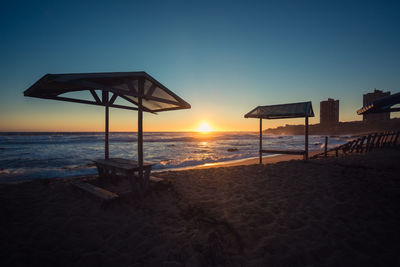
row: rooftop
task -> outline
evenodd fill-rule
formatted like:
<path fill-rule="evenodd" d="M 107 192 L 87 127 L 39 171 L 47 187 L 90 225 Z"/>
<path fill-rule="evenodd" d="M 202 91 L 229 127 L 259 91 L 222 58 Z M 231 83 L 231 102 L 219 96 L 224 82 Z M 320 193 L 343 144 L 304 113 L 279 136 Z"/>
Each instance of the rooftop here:
<path fill-rule="evenodd" d="M 248 113 L 243 117 L 247 118 L 252 118 L 275 119 L 293 118 L 306 117 L 314 117 L 314 114 L 311 101 L 307 102 L 303 102 L 286 104 L 273 105 L 263 106 L 259 106 L 254 109 Z"/>
<path fill-rule="evenodd" d="M 113 93 L 109 103 L 110 107 L 126 109 L 137 110 L 138 102 L 138 97 L 142 96 L 143 111 L 152 112 L 156 112 L 181 109 L 187 109 L 191 107 L 190 105 L 144 71 L 140 72 L 119 72 L 97 73 L 54 74 L 46 74 L 39 80 L 24 92 L 25 96 L 64 101 L 87 104 L 105 106 L 106 102 L 97 95 L 96 90 Z M 89 91 L 93 97 L 92 101 L 61 96 L 67 92 Z M 117 96 L 129 102 L 133 106 L 120 105 L 114 104 Z"/>

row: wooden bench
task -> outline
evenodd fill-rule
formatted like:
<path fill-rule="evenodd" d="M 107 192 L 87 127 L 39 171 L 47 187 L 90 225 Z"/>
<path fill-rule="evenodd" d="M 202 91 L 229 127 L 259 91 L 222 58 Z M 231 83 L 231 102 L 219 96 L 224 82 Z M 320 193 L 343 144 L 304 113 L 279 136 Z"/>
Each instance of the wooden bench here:
<path fill-rule="evenodd" d="M 105 201 L 109 201 L 117 199 L 120 196 L 117 194 L 104 189 L 91 184 L 86 182 L 77 182 L 71 184 L 85 191 L 90 193 L 95 196 Z"/>
<path fill-rule="evenodd" d="M 100 179 L 105 180 L 109 180 L 116 179 L 120 177 L 126 178 L 130 181 L 132 188 L 133 193 L 137 193 L 142 194 L 147 191 L 148 187 L 151 170 L 153 163 L 147 163 L 143 164 L 143 176 L 141 179 L 139 174 L 140 170 L 137 161 L 130 160 L 118 158 L 112 158 L 108 159 L 99 159 L 94 161 L 98 171 Z"/>
<path fill-rule="evenodd" d="M 298 155 L 302 155 L 305 160 L 307 159 L 305 150 L 280 150 L 264 149 L 259 151 L 262 153 L 280 154 Z"/>
<path fill-rule="evenodd" d="M 304 155 L 305 153 L 305 151 L 303 150 L 275 150 L 267 149 L 269 150 L 262 149 L 264 150 L 259 150 L 263 153 L 281 154 L 300 155 Z"/>

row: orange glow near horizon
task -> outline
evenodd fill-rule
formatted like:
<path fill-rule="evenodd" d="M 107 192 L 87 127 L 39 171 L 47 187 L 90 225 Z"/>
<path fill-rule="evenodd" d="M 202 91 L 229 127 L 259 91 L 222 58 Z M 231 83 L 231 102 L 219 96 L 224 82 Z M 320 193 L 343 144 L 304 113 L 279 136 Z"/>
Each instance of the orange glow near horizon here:
<path fill-rule="evenodd" d="M 197 132 L 204 133 L 208 133 L 214 131 L 211 127 L 207 122 L 202 122 L 196 130 Z"/>
<path fill-rule="evenodd" d="M 104 132 L 105 126 L 104 109 L 81 105 L 68 105 L 63 103 L 60 107 L 55 108 L 50 112 L 39 105 L 32 107 L 30 113 L 23 110 L 14 111 L 10 109 L 5 112 L 0 112 L 0 132 L 25 132 L 23 131 L 33 132 Z M 191 110 L 182 112 L 161 113 L 156 116 L 153 114 L 144 113 L 143 128 L 145 132 L 197 132 L 200 134 L 209 135 L 216 132 L 234 131 L 246 131 L 259 132 L 259 120 L 255 119 L 245 119 L 241 115 L 245 111 L 239 111 L 234 114 L 229 114 L 207 107 L 207 109 Z M 109 126 L 110 132 L 137 132 L 137 113 L 128 111 L 116 109 L 111 109 Z M 287 124 L 292 125 L 304 125 L 304 118 L 294 118 L 296 119 L 274 120 L 263 120 L 263 129 L 274 128 Z M 309 119 L 310 124 L 315 124 L 319 123 L 319 115 Z M 343 115 L 340 121 L 354 121 L 351 117 L 347 117 Z M 395 113 L 390 116 L 393 118 L 400 117 Z"/>

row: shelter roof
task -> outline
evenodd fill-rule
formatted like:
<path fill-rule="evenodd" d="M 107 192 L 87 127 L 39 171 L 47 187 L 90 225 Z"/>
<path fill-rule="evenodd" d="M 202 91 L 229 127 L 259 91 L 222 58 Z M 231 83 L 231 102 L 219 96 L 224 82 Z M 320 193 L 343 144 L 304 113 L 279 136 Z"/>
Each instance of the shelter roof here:
<path fill-rule="evenodd" d="M 143 111 L 152 112 L 156 112 L 181 109 L 190 109 L 190 105 L 159 82 L 145 72 L 111 72 L 107 73 L 86 73 L 64 74 L 46 74 L 39 80 L 24 92 L 25 96 L 65 101 L 105 106 L 106 101 L 98 96 L 95 90 L 100 90 L 104 92 L 110 92 L 114 94 L 109 101 L 109 107 L 137 110 L 138 102 L 138 97 L 142 97 Z M 90 91 L 94 99 L 91 101 L 66 97 L 62 96 L 63 94 L 78 91 Z M 113 103 L 118 96 L 134 105 L 132 106 L 118 105 Z"/>
<path fill-rule="evenodd" d="M 259 106 L 254 109 L 248 113 L 243 117 L 247 118 L 252 118 L 275 119 L 293 118 L 306 117 L 314 117 L 314 114 L 311 101 L 307 102 L 303 102 L 286 104 L 273 105 L 263 106 Z"/>
<path fill-rule="evenodd" d="M 362 107 L 361 109 L 357 110 L 357 114 L 359 115 L 375 113 L 392 112 L 396 111 L 400 111 L 400 108 L 390 108 L 396 104 L 400 104 L 400 93 L 396 93 L 396 94 L 391 95 L 376 99 Z"/>

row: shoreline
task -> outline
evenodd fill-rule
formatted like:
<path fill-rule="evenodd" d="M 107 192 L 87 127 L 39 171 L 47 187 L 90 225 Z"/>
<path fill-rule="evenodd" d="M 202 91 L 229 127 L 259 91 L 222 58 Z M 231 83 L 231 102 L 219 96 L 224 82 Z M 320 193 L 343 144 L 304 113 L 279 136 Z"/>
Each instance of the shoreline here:
<path fill-rule="evenodd" d="M 204 169 L 213 168 L 226 167 L 239 166 L 248 165 L 259 164 L 259 157 L 253 157 L 251 158 L 247 158 L 235 160 L 228 161 L 224 161 L 212 163 L 206 163 L 201 165 L 189 166 L 180 168 L 166 169 L 156 170 L 152 170 L 152 173 L 158 173 L 170 171 L 181 171 L 197 169 Z M 263 156 L 263 165 L 268 164 L 281 162 L 285 161 L 296 160 L 301 160 L 303 157 L 299 155 L 292 155 L 276 154 L 272 154 L 274 155 Z M 309 157 L 319 153 L 323 152 L 323 150 L 316 151 L 309 151 Z"/>
<path fill-rule="evenodd" d="M 248 165 L 259 164 L 259 157 L 255 157 L 253 158 L 248 158 L 240 160 L 236 160 L 232 161 L 207 164 L 202 165 L 200 166 L 194 167 L 191 169 L 202 169 L 209 168 L 228 167 L 237 166 Z M 263 165 L 268 164 L 294 160 L 302 160 L 304 156 L 296 155 L 274 154 L 275 155 L 263 156 L 263 157 L 262 161 Z M 311 157 L 316 154 L 323 152 L 323 150 L 318 150 L 316 151 L 309 151 L 309 157 Z"/>
<path fill-rule="evenodd" d="M 178 168 L 152 170 L 151 173 L 156 174 L 167 172 L 183 171 L 201 169 L 219 168 L 224 167 L 243 166 L 250 165 L 259 164 L 259 157 L 251 157 L 253 158 L 248 158 L 226 161 L 217 162 L 213 163 L 207 163 L 200 165 L 190 166 Z M 81 179 L 89 177 L 95 177 L 99 174 L 95 173 L 96 174 L 79 175 L 60 177 L 35 178 L 23 179 L 19 177 L 15 177 L 11 178 L 4 177 L 0 179 L 0 184 L 19 184 L 32 181 L 39 180 L 67 180 Z M 272 154 L 274 155 L 263 156 L 263 165 L 270 164 L 287 161 L 296 160 L 300 160 L 304 157 L 298 155 L 294 155 Z M 319 150 L 315 151 L 309 151 L 309 157 L 319 153 L 323 152 L 323 150 Z"/>

